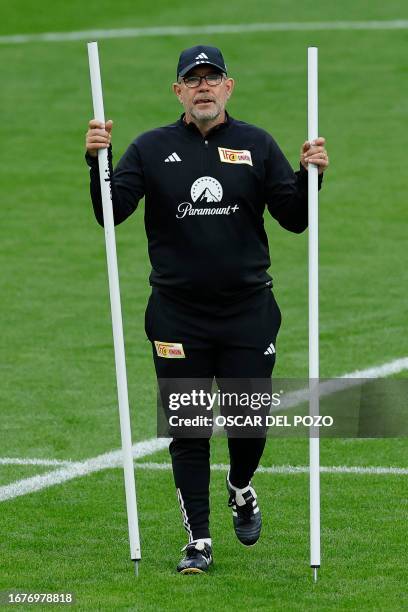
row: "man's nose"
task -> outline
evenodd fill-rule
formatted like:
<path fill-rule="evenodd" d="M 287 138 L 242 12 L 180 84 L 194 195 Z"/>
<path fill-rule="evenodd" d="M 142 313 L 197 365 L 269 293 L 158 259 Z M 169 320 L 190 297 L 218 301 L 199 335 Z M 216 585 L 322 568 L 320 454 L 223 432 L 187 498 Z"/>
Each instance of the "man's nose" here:
<path fill-rule="evenodd" d="M 204 78 L 202 80 L 200 84 L 199 89 L 200 92 L 209 91 L 209 86 Z"/>

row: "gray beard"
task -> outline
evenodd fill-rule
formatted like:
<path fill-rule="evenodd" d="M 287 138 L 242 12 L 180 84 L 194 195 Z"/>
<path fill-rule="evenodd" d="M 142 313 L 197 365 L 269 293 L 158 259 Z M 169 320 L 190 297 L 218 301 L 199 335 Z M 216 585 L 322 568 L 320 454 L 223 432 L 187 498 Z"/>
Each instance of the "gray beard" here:
<path fill-rule="evenodd" d="M 205 121 L 203 122 L 215 120 L 220 114 L 221 112 L 220 106 L 216 105 L 214 109 L 214 110 L 203 111 L 199 111 L 197 110 L 193 107 L 190 112 L 191 116 L 198 121 Z"/>

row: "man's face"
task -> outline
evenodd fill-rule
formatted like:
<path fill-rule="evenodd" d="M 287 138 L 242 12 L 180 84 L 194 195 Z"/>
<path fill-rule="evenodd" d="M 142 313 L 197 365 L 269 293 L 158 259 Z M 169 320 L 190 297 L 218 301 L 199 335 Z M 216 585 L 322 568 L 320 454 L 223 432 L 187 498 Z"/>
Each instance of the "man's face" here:
<path fill-rule="evenodd" d="M 200 85 L 194 88 L 190 88 L 184 83 L 183 78 L 180 78 L 178 83 L 173 83 L 173 90 L 179 99 L 183 106 L 186 114 L 186 119 L 192 118 L 198 121 L 211 121 L 216 119 L 223 113 L 228 99 L 233 91 L 234 83 L 233 79 L 222 77 L 221 83 L 217 85 L 208 85 L 205 79 L 202 79 Z M 194 68 L 185 75 L 185 78 L 193 76 L 204 76 L 208 75 L 219 74 L 219 71 L 211 65 L 204 65 Z"/>

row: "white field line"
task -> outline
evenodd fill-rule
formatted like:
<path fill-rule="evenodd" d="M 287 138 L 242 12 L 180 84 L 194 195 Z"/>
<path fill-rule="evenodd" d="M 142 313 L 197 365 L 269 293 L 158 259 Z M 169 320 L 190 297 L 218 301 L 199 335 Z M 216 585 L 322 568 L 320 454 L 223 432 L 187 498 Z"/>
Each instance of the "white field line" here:
<path fill-rule="evenodd" d="M 360 385 L 362 380 L 382 378 L 397 374 L 408 369 L 408 358 L 405 357 L 377 366 L 344 374 L 340 377 L 323 382 L 319 385 L 319 396 L 322 397 Z M 281 400 L 280 405 L 276 407 L 275 411 L 278 412 L 294 407 L 309 400 L 309 389 L 305 388 L 294 392 L 290 392 Z"/>
<path fill-rule="evenodd" d="M 68 465 L 56 470 L 17 481 L 0 487 L 0 502 L 47 488 L 54 485 L 63 483 L 70 480 L 109 468 L 122 466 L 122 449 L 113 451 L 79 462 L 73 462 Z M 167 447 L 170 440 L 163 438 L 157 438 L 140 442 L 133 445 L 133 454 L 134 458 L 139 458 L 150 455 Z"/>
<path fill-rule="evenodd" d="M 237 24 L 204 25 L 200 26 L 175 26 L 109 29 L 102 29 L 61 32 L 50 32 L 34 34 L 17 34 L 0 36 L 0 44 L 21 44 L 35 42 L 87 41 L 116 38 L 129 38 L 213 34 L 230 34 L 260 32 L 320 31 L 347 30 L 403 30 L 408 29 L 408 20 L 385 20 L 383 21 L 346 21 L 318 22 L 284 22 Z"/>
<path fill-rule="evenodd" d="M 339 474 L 378 475 L 408 475 L 408 468 L 373 466 L 366 467 L 360 466 L 320 466 L 320 473 Z M 309 474 L 309 466 L 276 465 L 272 466 L 259 466 L 256 473 L 281 474 Z M 171 470 L 173 466 L 169 463 L 144 462 L 135 464 L 136 468 L 148 470 Z M 214 464 L 210 466 L 212 471 L 221 471 L 226 473 L 230 466 L 226 464 Z"/>
<path fill-rule="evenodd" d="M 40 459 L 32 458 L 34 459 L 26 458 L 28 459 L 20 458 L 4 457 L 0 459 L 0 465 L 21 465 L 26 466 L 30 465 L 37 466 L 66 466 L 73 465 L 73 461 L 66 461 L 50 459 Z"/>
<path fill-rule="evenodd" d="M 109 468 L 122 465 L 122 450 L 116 450 L 79 462 L 73 462 L 56 470 L 44 474 L 21 480 L 0 487 L 0 502 L 47 488 L 56 484 L 60 484 L 72 479 Z M 342 378 L 368 378 L 385 377 L 408 369 L 408 358 L 402 358 L 377 366 L 345 374 Z M 139 458 L 150 455 L 167 447 L 169 442 L 168 438 L 161 438 L 143 441 L 133 445 L 133 454 L 135 458 Z M 304 390 L 300 392 L 300 401 L 304 401 Z M 396 470 L 405 468 L 382 468 L 385 469 Z"/>

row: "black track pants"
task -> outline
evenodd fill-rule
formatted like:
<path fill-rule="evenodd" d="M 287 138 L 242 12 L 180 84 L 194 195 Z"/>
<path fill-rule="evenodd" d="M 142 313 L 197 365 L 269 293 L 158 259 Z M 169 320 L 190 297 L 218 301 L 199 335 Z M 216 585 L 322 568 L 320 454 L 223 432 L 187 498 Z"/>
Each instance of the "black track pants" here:
<path fill-rule="evenodd" d="M 281 322 L 281 314 L 270 287 L 263 289 L 241 301 L 208 310 L 164 294 L 154 287 L 146 309 L 145 326 L 147 336 L 152 343 L 153 357 L 163 399 L 162 387 L 165 379 L 208 379 L 209 389 L 213 379 L 270 379 L 275 361 L 276 338 Z M 186 438 L 174 437 L 170 445 L 174 478 L 184 525 L 189 535 L 189 540 L 210 537 L 209 519 L 210 446 L 208 437 L 200 438 Z M 230 479 L 233 485 L 242 488 L 248 485 L 260 461 L 266 441 L 264 436 L 252 438 L 228 438 L 230 461 Z M 159 356 L 154 341 L 182 344 L 185 358 L 171 358 Z M 168 382 L 170 392 L 172 383 Z"/>

